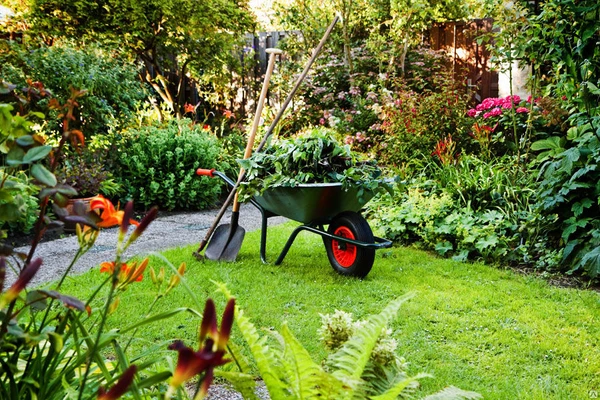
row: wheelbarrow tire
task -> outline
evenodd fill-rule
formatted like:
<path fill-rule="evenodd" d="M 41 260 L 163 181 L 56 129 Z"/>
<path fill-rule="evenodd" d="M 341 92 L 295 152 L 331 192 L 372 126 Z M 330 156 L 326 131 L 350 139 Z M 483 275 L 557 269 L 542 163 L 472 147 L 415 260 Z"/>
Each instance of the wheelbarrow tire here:
<path fill-rule="evenodd" d="M 353 276 L 363 278 L 369 273 L 373 265 L 375 256 L 375 249 L 363 248 L 350 244 L 324 237 L 324 242 L 330 263 L 335 271 L 342 275 Z M 359 213 L 347 211 L 338 215 L 333 219 L 328 228 L 328 233 L 366 243 L 374 243 L 374 238 L 373 233 L 367 221 Z"/>

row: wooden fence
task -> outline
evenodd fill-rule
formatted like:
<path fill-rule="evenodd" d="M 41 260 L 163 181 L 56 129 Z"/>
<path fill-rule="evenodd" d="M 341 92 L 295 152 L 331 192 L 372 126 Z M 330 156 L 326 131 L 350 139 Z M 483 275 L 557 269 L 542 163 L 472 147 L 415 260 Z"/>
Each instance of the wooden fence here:
<path fill-rule="evenodd" d="M 455 79 L 465 82 L 470 87 L 475 90 L 474 101 L 479 102 L 485 98 L 498 96 L 498 73 L 490 69 L 490 51 L 483 45 L 478 44 L 476 39 L 483 34 L 493 30 L 493 19 L 479 19 L 466 22 L 447 22 L 434 25 L 428 32 L 429 41 L 432 49 L 437 50 L 444 50 L 451 58 L 451 66 Z"/>

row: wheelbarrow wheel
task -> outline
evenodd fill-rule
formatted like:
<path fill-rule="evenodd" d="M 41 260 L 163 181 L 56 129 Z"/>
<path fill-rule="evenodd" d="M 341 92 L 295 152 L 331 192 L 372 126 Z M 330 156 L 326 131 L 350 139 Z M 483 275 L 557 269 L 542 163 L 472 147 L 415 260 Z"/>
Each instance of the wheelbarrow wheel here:
<path fill-rule="evenodd" d="M 373 249 L 358 247 L 354 245 L 333 239 L 324 238 L 324 242 L 329 260 L 334 270 L 340 274 L 349 276 L 364 277 L 369 273 L 373 265 L 375 256 L 375 250 Z M 374 237 L 371 229 L 367 221 L 359 214 L 355 212 L 343 212 L 333 219 L 328 228 L 328 233 L 341 237 L 367 243 L 374 243 Z"/>

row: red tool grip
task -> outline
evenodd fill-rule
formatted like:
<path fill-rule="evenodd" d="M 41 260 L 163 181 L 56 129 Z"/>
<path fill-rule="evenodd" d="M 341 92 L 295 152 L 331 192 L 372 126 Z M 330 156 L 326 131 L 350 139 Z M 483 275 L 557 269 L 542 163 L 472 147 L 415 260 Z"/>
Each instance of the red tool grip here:
<path fill-rule="evenodd" d="M 214 173 L 215 169 L 205 169 L 199 168 L 196 170 L 196 174 L 200 176 L 205 176 L 214 177 Z"/>

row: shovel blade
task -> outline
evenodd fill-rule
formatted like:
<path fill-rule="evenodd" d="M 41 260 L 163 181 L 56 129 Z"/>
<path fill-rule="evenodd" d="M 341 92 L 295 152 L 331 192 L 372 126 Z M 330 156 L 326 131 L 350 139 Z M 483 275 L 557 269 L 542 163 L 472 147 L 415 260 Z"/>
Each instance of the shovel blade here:
<path fill-rule="evenodd" d="M 224 225 L 220 225 L 215 231 L 204 253 L 205 257 L 210 260 L 227 261 L 231 262 L 235 261 L 241 247 L 245 234 L 245 229 L 236 224 L 226 224 Z"/>

